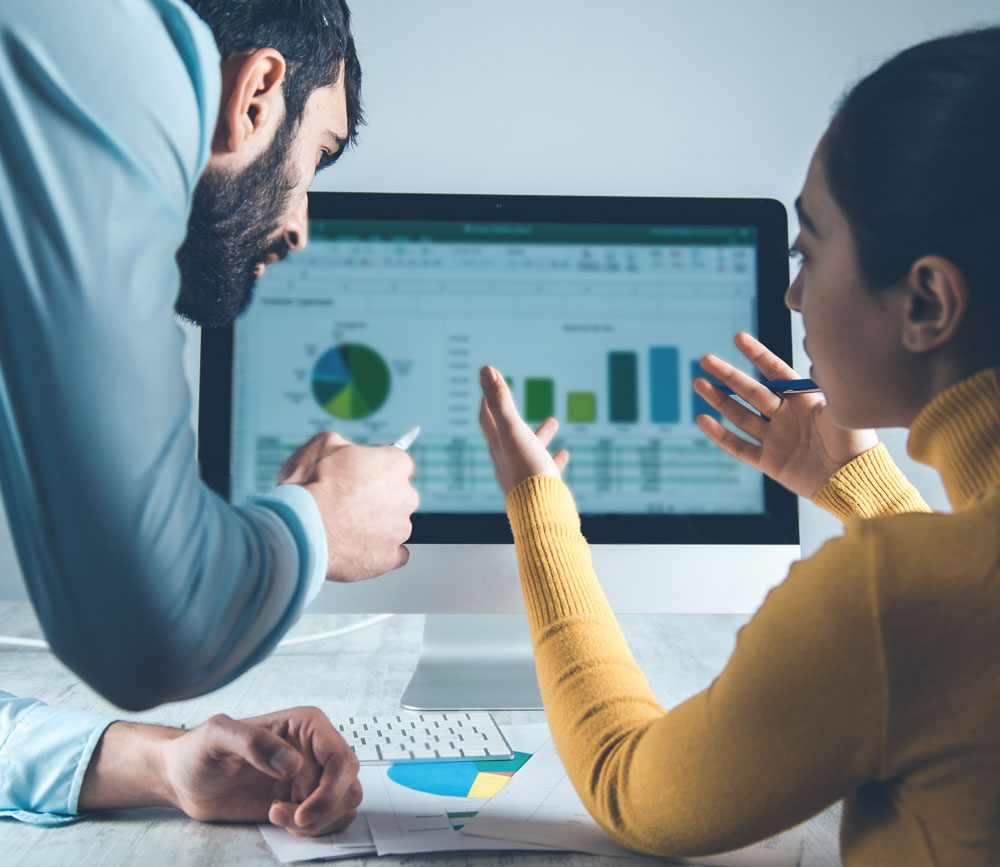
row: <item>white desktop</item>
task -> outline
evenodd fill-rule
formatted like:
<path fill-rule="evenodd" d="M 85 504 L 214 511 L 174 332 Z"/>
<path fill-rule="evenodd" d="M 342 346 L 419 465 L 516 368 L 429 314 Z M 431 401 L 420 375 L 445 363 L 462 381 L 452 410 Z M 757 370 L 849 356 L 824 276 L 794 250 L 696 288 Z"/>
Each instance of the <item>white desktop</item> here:
<path fill-rule="evenodd" d="M 234 503 L 271 486 L 286 456 L 316 431 L 334 429 L 358 443 L 388 443 L 416 424 L 423 429 L 412 449 L 421 499 L 408 566 L 370 582 L 326 586 L 314 606 L 345 612 L 421 612 L 427 615 L 423 656 L 401 704 L 413 709 L 540 708 L 515 560 L 503 503 L 478 426 L 478 368 L 493 363 L 508 378 L 521 411 L 531 423 L 553 414 L 562 422 L 558 442 L 574 456 L 565 476 L 580 509 L 597 573 L 616 612 L 752 613 L 799 555 L 795 499 L 707 442 L 693 418 L 709 409 L 690 388 L 700 355 L 712 351 L 750 370 L 732 348 L 733 333 L 749 330 L 788 358 L 791 320 L 781 301 L 788 277 L 784 209 L 768 200 L 454 196 L 320 193 L 310 199 L 310 243 L 306 250 L 269 269 L 250 308 L 231 329 L 203 336 L 200 438 L 203 476 Z"/>

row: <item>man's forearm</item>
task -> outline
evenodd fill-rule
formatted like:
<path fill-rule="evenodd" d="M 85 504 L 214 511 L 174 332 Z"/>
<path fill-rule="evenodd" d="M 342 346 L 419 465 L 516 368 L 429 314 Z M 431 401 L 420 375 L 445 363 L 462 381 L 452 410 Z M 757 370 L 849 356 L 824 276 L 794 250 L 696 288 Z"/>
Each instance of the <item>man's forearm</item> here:
<path fill-rule="evenodd" d="M 78 810 L 82 812 L 94 810 L 154 806 L 176 807 L 172 791 L 167 782 L 163 766 L 162 745 L 182 735 L 184 730 L 159 726 L 122 722 L 116 722 L 107 728 L 91 759 L 80 792 Z"/>

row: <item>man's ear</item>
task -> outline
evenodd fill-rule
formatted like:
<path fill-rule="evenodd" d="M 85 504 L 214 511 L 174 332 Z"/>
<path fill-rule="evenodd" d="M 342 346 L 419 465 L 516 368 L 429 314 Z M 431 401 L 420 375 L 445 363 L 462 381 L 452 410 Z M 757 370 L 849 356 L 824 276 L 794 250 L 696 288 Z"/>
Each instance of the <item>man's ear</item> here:
<path fill-rule="evenodd" d="M 939 256 L 927 255 L 913 262 L 905 284 L 906 297 L 903 306 L 902 338 L 904 347 L 914 353 L 924 353 L 945 345 L 953 339 L 964 323 L 969 303 L 968 285 L 963 273 L 952 261 Z"/>
<path fill-rule="evenodd" d="M 219 117 L 212 148 L 214 154 L 236 154 L 249 148 L 254 149 L 257 143 L 265 144 L 272 138 L 274 125 L 284 117 L 284 99 L 282 87 L 286 72 L 286 63 L 282 54 L 273 48 L 263 48 L 252 52 L 231 55 L 222 65 L 222 93 Z"/>

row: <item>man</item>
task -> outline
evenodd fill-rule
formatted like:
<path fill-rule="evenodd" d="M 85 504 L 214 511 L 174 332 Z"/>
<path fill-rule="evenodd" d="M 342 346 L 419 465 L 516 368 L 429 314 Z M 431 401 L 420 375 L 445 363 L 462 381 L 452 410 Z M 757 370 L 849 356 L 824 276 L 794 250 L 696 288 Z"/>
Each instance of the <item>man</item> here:
<path fill-rule="evenodd" d="M 29 594 L 55 653 L 86 682 L 123 708 L 140 709 L 214 690 L 267 655 L 326 579 L 347 581 L 371 577 L 404 564 L 416 494 L 409 482 L 413 461 L 397 448 L 359 448 L 332 434 L 317 436 L 292 456 L 282 471 L 282 484 L 268 495 L 231 508 L 216 497 L 199 480 L 181 357 L 182 335 L 172 308 L 199 324 L 218 325 L 240 313 L 267 265 L 306 244 L 306 192 L 316 171 L 334 161 L 354 138 L 358 127 L 360 70 L 343 0 L 190 0 L 106 0 L 79 5 L 53 0 L 11 0 L 1 10 L 0 248 L 0 482 Z"/>
<path fill-rule="evenodd" d="M 5 0 L 0 18 L 0 482 L 25 581 L 49 642 L 61 660 L 98 691 L 122 707 L 140 709 L 210 691 L 233 679 L 267 654 L 326 580 L 366 579 L 404 564 L 415 497 L 412 460 L 392 447 L 361 448 L 333 434 L 317 436 L 291 456 L 271 494 L 229 507 L 198 479 L 188 391 L 181 363 L 182 336 L 173 309 L 198 324 L 219 325 L 241 312 L 266 266 L 306 244 L 306 193 L 315 172 L 334 161 L 355 138 L 360 114 L 360 69 L 343 0 L 154 0 L 101 0 L 79 5 L 56 0 Z M 3 761 L 18 804 L 40 780 L 70 806 L 108 806 L 103 799 L 88 803 L 80 781 L 119 781 L 119 774 L 101 774 L 100 757 L 124 757 L 121 725 L 56 711 L 44 728 L 34 728 L 52 709 L 0 695 L 0 740 L 23 748 Z M 291 740 L 300 757 L 280 769 L 286 780 L 309 750 Z M 302 714 L 286 711 L 281 723 L 302 727 Z"/>

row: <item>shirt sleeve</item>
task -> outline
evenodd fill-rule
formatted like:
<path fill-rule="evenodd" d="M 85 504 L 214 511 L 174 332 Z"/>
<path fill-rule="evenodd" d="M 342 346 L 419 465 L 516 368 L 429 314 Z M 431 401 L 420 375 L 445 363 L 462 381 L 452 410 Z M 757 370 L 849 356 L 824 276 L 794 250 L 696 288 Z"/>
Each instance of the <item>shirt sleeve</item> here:
<path fill-rule="evenodd" d="M 110 718 L 74 710 L 53 708 L 35 699 L 17 697 L 0 691 L 0 815 L 39 825 L 58 825 L 73 821 L 77 815 L 80 791 L 91 757 L 105 730 L 114 720 Z"/>
<path fill-rule="evenodd" d="M 855 517 L 866 518 L 910 512 L 931 512 L 930 508 L 892 459 L 883 443 L 877 445 L 861 454 L 837 471 L 813 497 L 811 501 L 843 521 Z"/>
<path fill-rule="evenodd" d="M 851 524 L 847 536 L 829 543 L 810 560 L 797 564 L 741 632 L 731 660 L 709 688 L 669 711 L 660 706 L 635 662 L 595 576 L 570 492 L 558 479 L 538 476 L 521 483 L 508 498 L 541 690 L 554 740 L 572 783 L 592 816 L 616 841 L 632 849 L 660 856 L 695 856 L 737 849 L 796 825 L 877 775 L 884 756 L 884 667 L 865 569 L 868 560 L 863 524 Z"/>
<path fill-rule="evenodd" d="M 319 593 L 325 581 L 328 562 L 328 548 L 325 530 L 318 505 L 312 496 L 302 486 L 291 484 L 281 484 L 267 494 L 255 497 L 251 501 L 272 509 L 285 519 L 289 526 L 301 526 L 304 531 L 295 535 L 306 580 L 305 605 L 313 601 Z"/>
<path fill-rule="evenodd" d="M 210 31 L 181 0 L 102 0 L 84 4 L 36 0 L 0 6 L 0 280 L 0 476 L 7 513 L 29 595 L 55 654 L 85 681 L 121 707 L 140 709 L 210 691 L 236 677 L 267 654 L 297 618 L 326 553 L 325 540 L 317 539 L 318 510 L 307 491 L 230 506 L 205 487 L 198 475 L 190 396 L 182 365 L 183 335 L 172 311 L 180 281 L 175 255 L 184 238 L 195 183 L 208 158 L 220 97 L 219 57 Z"/>

